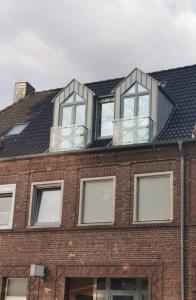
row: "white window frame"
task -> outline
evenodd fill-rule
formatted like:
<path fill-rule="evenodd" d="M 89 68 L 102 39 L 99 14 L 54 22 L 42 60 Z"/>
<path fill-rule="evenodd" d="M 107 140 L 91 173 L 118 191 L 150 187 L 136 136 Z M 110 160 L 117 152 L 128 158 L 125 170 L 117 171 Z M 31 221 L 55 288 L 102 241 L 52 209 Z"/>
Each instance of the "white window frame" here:
<path fill-rule="evenodd" d="M 0 230 L 7 229 L 12 229 L 13 225 L 14 208 L 15 202 L 16 186 L 16 184 L 2 184 L 4 185 L 0 185 L 0 195 L 1 193 L 3 194 L 7 194 L 5 193 L 10 194 L 11 192 L 12 196 L 12 203 L 10 213 L 10 221 L 8 225 L 0 225 Z"/>
<path fill-rule="evenodd" d="M 78 226 L 91 226 L 96 225 L 113 225 L 115 220 L 115 204 L 116 186 L 116 176 L 106 176 L 102 177 L 84 178 L 81 179 L 80 184 L 80 196 L 79 207 Z M 94 181 L 103 181 L 105 180 L 112 180 L 113 182 L 113 207 L 112 205 L 113 213 L 113 218 L 112 222 L 104 222 L 82 223 L 82 222 L 83 216 L 82 218 L 83 212 L 83 205 L 84 201 L 83 197 L 84 193 L 84 184 L 85 182 Z"/>
<path fill-rule="evenodd" d="M 58 227 L 61 225 L 62 219 L 62 211 L 63 199 L 64 185 L 64 181 L 62 180 L 58 180 L 56 181 L 51 181 L 37 182 L 33 182 L 31 185 L 30 204 L 29 210 L 28 225 L 29 228 L 41 228 L 54 227 Z M 59 214 L 59 222 L 51 223 L 50 222 L 42 224 L 32 224 L 31 219 L 33 199 L 33 192 L 35 188 L 42 189 L 48 188 L 52 188 L 53 187 L 60 187 L 61 189 L 61 202 Z"/>
<path fill-rule="evenodd" d="M 7 296 L 8 282 L 8 280 L 13 279 L 23 280 L 26 279 L 28 280 L 29 279 L 25 277 L 23 278 L 24 277 L 18 278 L 18 277 L 16 278 L 10 277 L 6 279 L 6 283 L 5 296 L 5 300 L 26 300 L 27 298 L 27 296 Z M 28 285 L 28 281 L 27 284 Z M 28 286 L 27 287 L 28 290 Z"/>
<path fill-rule="evenodd" d="M 151 173 L 135 174 L 134 177 L 134 193 L 133 212 L 133 224 L 136 223 L 134 224 L 158 223 L 171 223 L 173 220 L 173 171 L 167 171 L 163 172 L 157 172 Z M 144 221 L 140 221 L 137 219 L 138 211 L 138 179 L 144 177 L 154 177 L 158 176 L 160 177 L 165 175 L 169 175 L 170 177 L 170 216 L 169 220 L 154 220 Z"/>

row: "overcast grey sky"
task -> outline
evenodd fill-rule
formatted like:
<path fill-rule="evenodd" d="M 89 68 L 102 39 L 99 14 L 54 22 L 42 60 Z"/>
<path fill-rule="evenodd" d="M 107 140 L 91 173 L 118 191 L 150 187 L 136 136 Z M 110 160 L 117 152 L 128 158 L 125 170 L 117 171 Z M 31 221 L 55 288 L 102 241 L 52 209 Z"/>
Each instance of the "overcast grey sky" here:
<path fill-rule="evenodd" d="M 136 66 L 147 72 L 192 64 L 196 63 L 196 0 L 191 0 L 0 0 L 0 110 L 12 102 L 14 82 L 19 81 L 28 81 L 38 90 L 49 89 L 63 86 L 74 78 L 82 82 L 87 82 L 124 76 L 130 72 Z"/>

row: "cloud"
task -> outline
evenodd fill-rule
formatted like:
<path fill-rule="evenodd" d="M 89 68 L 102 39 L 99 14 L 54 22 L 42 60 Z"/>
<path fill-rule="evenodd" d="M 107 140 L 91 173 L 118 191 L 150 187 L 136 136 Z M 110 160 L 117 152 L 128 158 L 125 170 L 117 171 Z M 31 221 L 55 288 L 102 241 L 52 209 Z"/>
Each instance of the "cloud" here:
<path fill-rule="evenodd" d="M 150 71 L 196 63 L 196 5 L 194 0 L 147 0 L 62 0 L 19 0 L 15 1 L 9 0 L 1 0 L 0 5 L 0 109 L 10 104 L 12 99 L 14 81 L 27 80 L 37 89 L 48 89 L 63 86 L 74 77 L 83 82 L 118 77 L 128 74 L 135 66 L 139 67 L 145 71 Z"/>

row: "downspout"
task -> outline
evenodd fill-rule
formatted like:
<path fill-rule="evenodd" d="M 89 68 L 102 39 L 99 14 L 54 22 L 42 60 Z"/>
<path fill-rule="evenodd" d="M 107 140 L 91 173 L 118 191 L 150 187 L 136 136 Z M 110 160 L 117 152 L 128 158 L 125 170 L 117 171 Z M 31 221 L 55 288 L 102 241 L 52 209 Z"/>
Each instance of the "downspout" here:
<path fill-rule="evenodd" d="M 184 248 L 184 235 L 185 219 L 185 215 L 184 211 L 185 207 L 185 155 L 183 145 L 183 140 L 180 140 L 178 143 L 179 147 L 180 159 L 180 276 L 181 296 L 181 300 L 184 300 L 184 272 L 185 267 L 184 261 L 185 263 L 184 255 L 185 257 Z"/>

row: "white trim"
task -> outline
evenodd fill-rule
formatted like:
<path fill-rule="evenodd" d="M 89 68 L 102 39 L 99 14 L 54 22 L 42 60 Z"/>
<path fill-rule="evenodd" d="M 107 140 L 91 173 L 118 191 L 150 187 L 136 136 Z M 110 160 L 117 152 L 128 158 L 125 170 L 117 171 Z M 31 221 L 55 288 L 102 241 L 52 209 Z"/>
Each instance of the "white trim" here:
<path fill-rule="evenodd" d="M 16 184 L 6 184 L 4 185 L 0 185 L 0 195 L 2 192 L 2 194 L 6 193 L 10 194 L 11 192 L 12 196 L 12 202 L 11 206 L 10 215 L 9 224 L 7 225 L 0 225 L 0 230 L 7 229 L 12 229 L 13 225 L 14 208 L 15 202 L 16 186 Z"/>
<path fill-rule="evenodd" d="M 132 224 L 139 224 L 158 223 L 171 223 L 173 220 L 173 171 L 165 171 L 163 172 L 146 173 L 140 174 L 134 174 L 134 192 L 133 211 L 133 220 Z M 170 177 L 170 218 L 165 220 L 157 220 L 141 221 L 137 220 L 137 216 L 138 210 L 137 208 L 138 204 L 138 178 L 147 177 L 152 177 L 163 176 L 165 175 L 169 175 Z"/>
<path fill-rule="evenodd" d="M 79 205 L 78 224 L 76 225 L 81 226 L 106 225 L 113 225 L 115 220 L 115 204 L 116 186 L 116 176 L 106 176 L 102 177 L 98 177 L 86 178 L 82 178 L 80 181 L 80 196 Z M 86 223 L 82 223 L 82 217 L 83 205 L 83 201 L 84 183 L 90 181 L 106 181 L 108 180 L 112 180 L 113 182 L 113 208 L 112 206 L 113 212 L 113 218 L 112 222 L 104 222 Z"/>
<path fill-rule="evenodd" d="M 31 184 L 30 203 L 29 209 L 28 224 L 27 228 L 41 228 L 54 227 L 58 227 L 61 225 L 62 219 L 62 212 L 63 200 L 64 184 L 64 180 L 59 180 L 55 181 L 50 181 L 38 182 L 34 182 Z M 59 214 L 59 222 L 51 223 L 46 223 L 34 225 L 31 222 L 32 205 L 33 199 L 33 194 L 34 188 L 46 188 L 49 187 L 60 187 L 61 189 L 61 204 Z"/>

